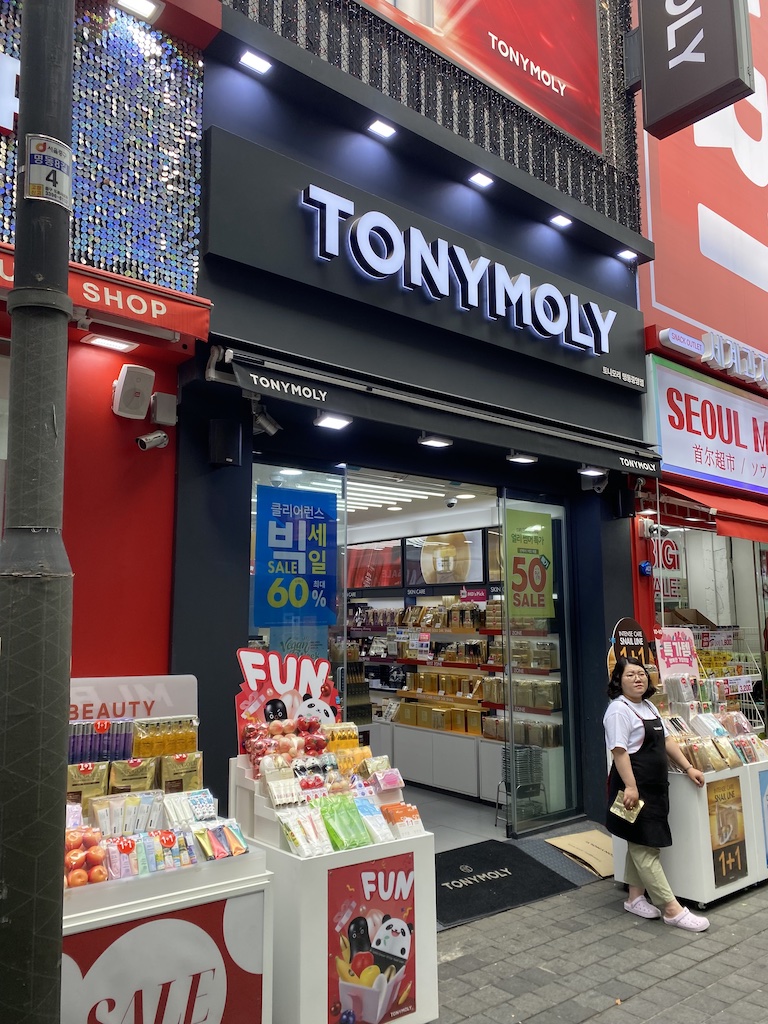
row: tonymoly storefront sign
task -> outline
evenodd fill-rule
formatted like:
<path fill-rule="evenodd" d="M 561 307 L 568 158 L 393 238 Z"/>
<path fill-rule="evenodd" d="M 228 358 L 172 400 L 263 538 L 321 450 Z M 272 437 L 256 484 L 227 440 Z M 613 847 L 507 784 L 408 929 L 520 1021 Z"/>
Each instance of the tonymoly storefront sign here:
<path fill-rule="evenodd" d="M 556 271 L 573 263 L 559 262 L 562 246 L 550 246 L 549 227 L 541 226 L 542 237 L 535 250 L 528 244 L 516 219 L 502 208 L 492 234 L 503 238 L 507 226 L 514 242 L 513 251 L 497 248 L 486 239 L 461 232 L 455 225 L 474 223 L 475 194 L 458 195 L 467 208 L 457 214 L 445 209 L 447 224 L 421 215 L 411 198 L 398 205 L 268 148 L 213 127 L 206 134 L 208 172 L 204 255 L 258 269 L 271 276 L 249 292 L 258 296 L 251 315 L 259 322 L 258 303 L 274 297 L 309 315 L 315 309 L 325 317 L 345 315 L 342 307 L 324 303 L 322 293 L 356 302 L 355 317 L 398 317 L 380 328 L 403 339 L 416 330 L 416 322 L 456 335 L 464 345 L 479 342 L 497 347 L 487 359 L 506 363 L 519 355 L 638 391 L 645 390 L 642 315 L 623 297 L 632 293 L 619 274 L 601 273 L 588 261 L 578 282 Z M 608 294 L 595 286 L 604 280 L 613 284 Z M 544 266 L 525 260 L 529 254 L 544 261 Z M 217 273 L 228 273 L 220 263 L 211 262 Z M 311 289 L 298 295 L 300 285 Z"/>
<path fill-rule="evenodd" d="M 533 283 L 529 273 L 511 274 L 507 266 L 483 256 L 469 254 L 465 248 L 440 237 L 429 239 L 414 225 L 402 228 L 390 217 L 378 210 L 359 211 L 354 201 L 311 183 L 301 193 L 301 204 L 314 211 L 315 233 L 314 255 L 319 259 L 329 261 L 341 256 L 347 259 L 363 274 L 375 280 L 396 278 L 405 290 L 420 289 L 434 301 L 451 297 L 460 311 L 480 308 L 489 319 L 505 321 L 513 330 L 528 327 L 543 339 L 561 339 L 563 344 L 581 351 L 606 354 L 610 353 L 610 331 L 617 314 L 613 309 L 602 310 L 595 301 L 582 302 L 577 293 L 565 294 L 551 282 Z"/>

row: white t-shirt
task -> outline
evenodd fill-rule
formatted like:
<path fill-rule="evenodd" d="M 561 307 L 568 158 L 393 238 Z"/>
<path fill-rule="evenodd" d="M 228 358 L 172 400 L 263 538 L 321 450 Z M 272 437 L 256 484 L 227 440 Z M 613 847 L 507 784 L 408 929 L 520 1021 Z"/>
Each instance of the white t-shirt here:
<path fill-rule="evenodd" d="M 666 725 L 654 707 L 646 699 L 638 704 L 631 702 L 621 696 L 611 701 L 604 716 L 603 722 L 608 750 L 612 750 L 617 747 L 625 750 L 630 754 L 638 751 L 642 746 L 645 736 L 645 727 L 643 722 L 647 720 L 660 719 L 665 737 L 669 735 Z"/>

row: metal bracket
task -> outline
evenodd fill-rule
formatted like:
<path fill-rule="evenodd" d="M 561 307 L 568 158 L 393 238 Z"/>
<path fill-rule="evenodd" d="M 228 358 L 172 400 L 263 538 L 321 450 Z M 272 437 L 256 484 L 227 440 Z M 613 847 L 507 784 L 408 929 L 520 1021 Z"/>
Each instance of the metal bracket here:
<path fill-rule="evenodd" d="M 624 67 L 625 85 L 628 93 L 635 94 L 642 87 L 642 47 L 639 27 L 624 34 Z"/>

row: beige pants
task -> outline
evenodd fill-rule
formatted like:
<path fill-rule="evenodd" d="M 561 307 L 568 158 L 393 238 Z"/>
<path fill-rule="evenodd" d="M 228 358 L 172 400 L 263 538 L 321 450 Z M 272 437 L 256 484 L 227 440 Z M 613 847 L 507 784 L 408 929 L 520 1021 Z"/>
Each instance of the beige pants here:
<path fill-rule="evenodd" d="M 659 849 L 628 842 L 625 866 L 625 881 L 629 886 L 646 889 L 652 903 L 662 909 L 675 899 L 660 863 L 660 853 Z"/>

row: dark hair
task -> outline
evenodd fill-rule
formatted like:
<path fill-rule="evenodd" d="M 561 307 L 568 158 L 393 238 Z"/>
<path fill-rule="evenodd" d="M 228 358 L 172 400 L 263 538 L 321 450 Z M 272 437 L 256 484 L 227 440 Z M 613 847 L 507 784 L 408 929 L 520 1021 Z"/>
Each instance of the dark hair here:
<path fill-rule="evenodd" d="M 611 673 L 608 688 L 608 696 L 612 700 L 622 695 L 621 680 L 624 672 L 627 666 L 631 665 L 642 667 L 648 679 L 648 686 L 643 695 L 643 700 L 652 696 L 657 692 L 649 677 L 647 670 L 641 661 L 633 657 L 619 657 Z"/>

